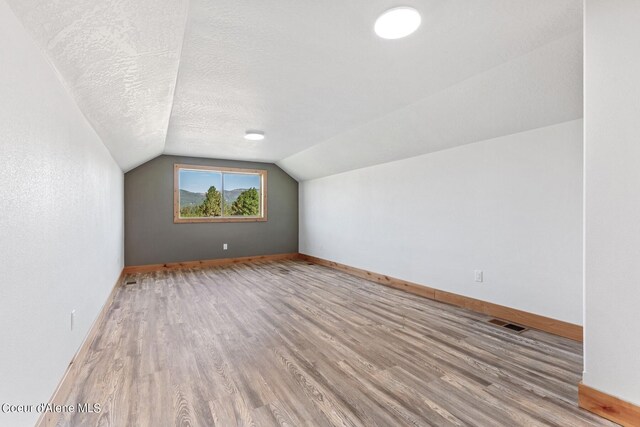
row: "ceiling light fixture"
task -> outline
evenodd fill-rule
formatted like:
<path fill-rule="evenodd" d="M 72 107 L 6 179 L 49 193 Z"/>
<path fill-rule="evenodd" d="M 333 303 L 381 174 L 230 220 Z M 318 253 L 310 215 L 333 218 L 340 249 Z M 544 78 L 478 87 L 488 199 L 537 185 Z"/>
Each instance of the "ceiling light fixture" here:
<path fill-rule="evenodd" d="M 411 34 L 417 30 L 421 24 L 421 17 L 418 11 L 414 8 L 402 6 L 404 7 L 396 7 L 388 10 L 378 17 L 375 23 L 374 29 L 376 34 L 380 37 L 386 39 L 397 39 L 405 37 Z"/>
<path fill-rule="evenodd" d="M 265 138 L 264 134 L 265 133 L 261 131 L 249 130 L 251 131 L 246 131 L 244 138 L 248 140 L 255 141 L 263 140 Z"/>

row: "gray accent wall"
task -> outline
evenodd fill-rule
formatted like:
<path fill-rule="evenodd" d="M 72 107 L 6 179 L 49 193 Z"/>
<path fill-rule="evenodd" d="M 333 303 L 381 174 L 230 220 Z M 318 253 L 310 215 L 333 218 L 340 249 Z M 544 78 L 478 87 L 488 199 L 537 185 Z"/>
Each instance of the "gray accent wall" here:
<path fill-rule="evenodd" d="M 274 164 L 162 155 L 125 174 L 125 262 L 126 266 L 212 259 L 298 252 L 298 182 Z M 187 223 L 173 224 L 173 213 L 174 163 L 258 169 L 268 170 L 267 197 L 268 220 L 264 222 L 206 223 Z M 228 250 L 223 250 L 223 243 L 228 243 Z"/>

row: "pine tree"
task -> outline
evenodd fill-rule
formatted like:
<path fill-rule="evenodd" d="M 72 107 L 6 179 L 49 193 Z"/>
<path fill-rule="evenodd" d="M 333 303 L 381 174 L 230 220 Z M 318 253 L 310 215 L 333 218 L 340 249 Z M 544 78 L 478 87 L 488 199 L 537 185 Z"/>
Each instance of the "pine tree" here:
<path fill-rule="evenodd" d="M 199 211 L 197 210 L 201 207 L 199 206 L 193 206 L 189 205 L 191 206 L 186 206 L 181 208 L 180 212 L 180 216 L 183 217 L 195 217 L 199 216 Z"/>
<path fill-rule="evenodd" d="M 258 190 L 255 188 L 251 188 L 240 193 L 238 197 L 233 203 L 231 207 L 231 215 L 248 216 L 258 216 L 260 213 L 260 199 Z"/>
<path fill-rule="evenodd" d="M 198 208 L 198 216 L 209 217 L 217 216 L 221 216 L 221 193 L 217 190 L 215 186 L 211 186 L 205 195 L 205 199 L 202 204 Z"/>

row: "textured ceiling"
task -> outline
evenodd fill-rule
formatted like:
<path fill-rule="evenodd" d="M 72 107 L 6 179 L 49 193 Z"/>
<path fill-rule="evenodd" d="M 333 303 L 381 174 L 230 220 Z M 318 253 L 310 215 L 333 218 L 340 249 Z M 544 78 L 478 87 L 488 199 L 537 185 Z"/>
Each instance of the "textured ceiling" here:
<path fill-rule="evenodd" d="M 300 180 L 312 179 L 358 168 L 401 159 L 549 125 L 582 117 L 582 33 L 574 33 L 522 56 L 465 80 L 444 90 L 362 125 L 350 129 L 278 162 L 281 167 Z"/>
<path fill-rule="evenodd" d="M 423 18 L 421 29 L 404 40 L 381 40 L 372 31 L 374 20 L 383 11 L 398 4 L 393 0 L 280 0 L 276 1 L 198 0 L 105 0 L 101 2 L 10 0 L 11 6 L 50 57 L 84 112 L 125 171 L 163 152 L 173 154 L 276 162 L 298 179 L 306 179 L 406 157 L 576 118 L 582 115 L 582 4 L 581 0 L 409 0 L 401 3 L 419 8 Z M 252 143 L 241 138 L 247 129 L 264 129 L 266 140 Z"/>
<path fill-rule="evenodd" d="M 64 82 L 75 98 L 78 105 L 121 167 L 127 170 L 163 153 L 187 14 L 188 0 L 108 0 L 98 1 L 76 0 L 6 0 L 48 56 L 61 75 Z"/>

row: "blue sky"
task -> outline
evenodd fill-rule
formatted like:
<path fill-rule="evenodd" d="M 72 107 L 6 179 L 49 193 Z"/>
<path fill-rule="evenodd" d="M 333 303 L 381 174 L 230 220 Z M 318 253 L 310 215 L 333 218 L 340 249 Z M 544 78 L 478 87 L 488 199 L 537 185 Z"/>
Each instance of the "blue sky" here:
<path fill-rule="evenodd" d="M 225 174 L 224 179 L 224 184 L 225 190 L 231 190 L 235 189 L 240 188 L 248 189 L 253 187 L 259 189 L 260 187 L 260 175 L 238 174 L 233 174 Z"/>
<path fill-rule="evenodd" d="M 180 170 L 180 188 L 191 192 L 204 193 L 213 185 L 219 190 L 221 190 L 222 182 L 222 173 L 203 170 Z M 231 190 L 239 188 L 249 188 L 253 187 L 260 188 L 260 175 L 254 175 L 230 173 L 225 173 L 225 190 Z"/>

